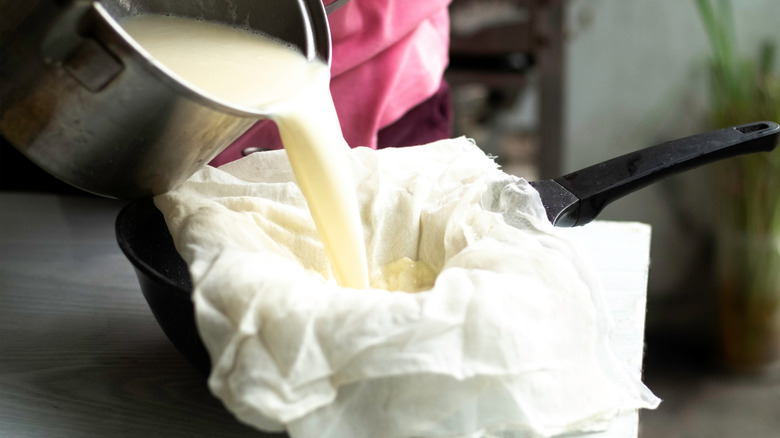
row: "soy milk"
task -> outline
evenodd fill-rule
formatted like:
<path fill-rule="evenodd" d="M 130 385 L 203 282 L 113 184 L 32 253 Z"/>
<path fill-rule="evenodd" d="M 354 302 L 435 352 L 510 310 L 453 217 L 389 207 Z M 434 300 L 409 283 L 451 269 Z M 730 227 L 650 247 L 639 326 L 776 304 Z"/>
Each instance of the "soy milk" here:
<path fill-rule="evenodd" d="M 224 25 L 176 17 L 156 15 L 142 15 L 125 20 L 121 26 L 166 70 L 186 83 L 218 100 L 261 111 L 274 120 L 277 124 L 295 176 L 305 198 L 331 263 L 336 281 L 344 287 L 368 288 L 368 273 L 362 229 L 352 178 L 346 155 L 349 147 L 343 137 L 329 89 L 330 72 L 327 65 L 319 61 L 309 62 L 301 53 L 261 35 Z"/>

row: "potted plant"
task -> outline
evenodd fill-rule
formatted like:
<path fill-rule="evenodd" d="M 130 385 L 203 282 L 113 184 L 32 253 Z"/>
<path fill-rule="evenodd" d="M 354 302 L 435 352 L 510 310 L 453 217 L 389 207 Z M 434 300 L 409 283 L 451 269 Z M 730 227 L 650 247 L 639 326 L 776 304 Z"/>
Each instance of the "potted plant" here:
<path fill-rule="evenodd" d="M 725 364 L 736 371 L 760 372 L 780 362 L 780 148 L 770 153 L 752 154 L 725 161 L 715 169 L 719 186 L 718 230 L 717 234 L 718 318 L 721 346 Z M 765 42 L 754 59 L 742 56 L 737 47 L 734 15 L 730 0 L 696 0 L 696 5 L 712 49 L 709 66 L 711 106 L 710 121 L 715 129 L 760 120 L 780 121 L 780 76 L 773 66 L 776 48 L 772 42 Z"/>

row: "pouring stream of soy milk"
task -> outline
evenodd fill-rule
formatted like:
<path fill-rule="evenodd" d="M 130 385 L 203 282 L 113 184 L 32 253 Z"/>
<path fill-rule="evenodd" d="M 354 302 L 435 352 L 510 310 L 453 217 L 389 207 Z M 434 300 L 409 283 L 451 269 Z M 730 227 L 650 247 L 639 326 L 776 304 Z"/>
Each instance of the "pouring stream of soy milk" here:
<path fill-rule="evenodd" d="M 133 17 L 122 22 L 122 26 L 141 46 L 174 75 L 209 95 L 227 103 L 262 111 L 276 122 L 296 179 L 305 198 L 330 261 L 335 278 L 342 287 L 368 288 L 368 273 L 362 229 L 353 182 L 346 154 L 349 148 L 343 137 L 329 89 L 330 72 L 326 64 L 318 60 L 309 62 L 301 53 L 259 34 L 225 25 L 177 17 L 148 14 Z"/>

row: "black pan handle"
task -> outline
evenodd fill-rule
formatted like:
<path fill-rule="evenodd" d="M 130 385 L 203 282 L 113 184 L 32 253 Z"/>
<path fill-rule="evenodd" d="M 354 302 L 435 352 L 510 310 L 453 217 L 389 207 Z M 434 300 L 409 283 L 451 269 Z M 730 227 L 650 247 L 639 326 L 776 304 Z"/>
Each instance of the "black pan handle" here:
<path fill-rule="evenodd" d="M 610 203 L 626 195 L 668 176 L 716 161 L 744 154 L 773 150 L 777 144 L 780 125 L 773 122 L 763 121 L 726 128 L 671 141 L 627 154 L 580 170 L 552 180 L 546 180 L 530 183 L 539 191 L 549 219 L 555 226 L 568 227 L 583 225 L 591 221 Z"/>

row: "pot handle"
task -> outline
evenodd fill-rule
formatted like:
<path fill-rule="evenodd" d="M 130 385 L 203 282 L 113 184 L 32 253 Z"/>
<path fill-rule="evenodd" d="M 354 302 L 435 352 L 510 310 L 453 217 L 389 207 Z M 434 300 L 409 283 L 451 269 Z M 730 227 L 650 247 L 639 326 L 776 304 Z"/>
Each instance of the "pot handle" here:
<path fill-rule="evenodd" d="M 719 160 L 750 153 L 773 150 L 777 146 L 780 124 L 768 121 L 762 121 L 717 130 L 667 142 L 618 157 L 583 169 L 555 179 L 530 183 L 539 191 L 549 219 L 555 226 L 568 227 L 583 225 L 591 221 L 610 203 L 626 195 L 668 176 Z"/>
<path fill-rule="evenodd" d="M 101 19 L 95 8 L 100 7 L 96 3 L 83 0 L 60 1 L 65 7 L 61 14 L 48 31 L 41 44 L 41 53 L 46 63 L 64 68 L 67 72 L 85 88 L 94 93 L 98 92 L 112 82 L 124 69 L 123 64 L 102 44 L 97 39 L 90 35 L 90 28 L 94 22 Z"/>

